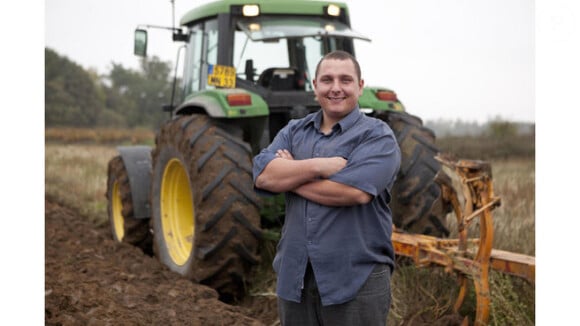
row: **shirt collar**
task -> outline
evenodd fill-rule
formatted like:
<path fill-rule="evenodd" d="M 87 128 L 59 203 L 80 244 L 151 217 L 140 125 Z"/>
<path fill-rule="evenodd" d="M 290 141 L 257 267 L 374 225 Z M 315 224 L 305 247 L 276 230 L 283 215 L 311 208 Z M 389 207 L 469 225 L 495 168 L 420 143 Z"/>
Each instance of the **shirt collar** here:
<path fill-rule="evenodd" d="M 347 130 L 355 124 L 359 119 L 363 113 L 360 110 L 358 104 L 349 114 L 342 119 L 333 127 L 335 130 L 338 129 L 343 132 Z M 305 125 L 305 127 L 313 124 L 316 129 L 320 130 L 322 119 L 323 114 L 323 110 L 321 109 L 312 116 L 310 120 Z"/>
<path fill-rule="evenodd" d="M 343 132 L 354 126 L 356 122 L 360 119 L 363 114 L 360 110 L 358 104 L 349 114 L 338 122 L 338 126 L 339 125 L 342 132 Z"/>

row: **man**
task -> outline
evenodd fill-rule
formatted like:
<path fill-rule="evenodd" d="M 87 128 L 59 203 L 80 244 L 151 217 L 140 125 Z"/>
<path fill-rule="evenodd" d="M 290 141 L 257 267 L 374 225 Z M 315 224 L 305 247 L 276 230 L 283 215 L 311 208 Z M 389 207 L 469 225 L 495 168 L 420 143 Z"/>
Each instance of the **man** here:
<path fill-rule="evenodd" d="M 388 206 L 391 188 L 400 165 L 400 150 L 392 131 L 387 124 L 377 119 L 366 116 L 359 110 L 358 99 L 362 94 L 364 82 L 361 78 L 360 66 L 354 57 L 347 52 L 337 51 L 325 55 L 318 64 L 313 84 L 316 97 L 321 106 L 320 110 L 301 119 L 292 120 L 280 131 L 271 144 L 254 158 L 254 182 L 258 192 L 275 193 L 286 193 L 286 215 L 281 237 L 273 263 L 277 276 L 278 309 L 282 325 L 385 325 L 390 303 L 390 276 L 394 267 L 394 252 L 391 241 L 392 225 L 391 211 Z"/>

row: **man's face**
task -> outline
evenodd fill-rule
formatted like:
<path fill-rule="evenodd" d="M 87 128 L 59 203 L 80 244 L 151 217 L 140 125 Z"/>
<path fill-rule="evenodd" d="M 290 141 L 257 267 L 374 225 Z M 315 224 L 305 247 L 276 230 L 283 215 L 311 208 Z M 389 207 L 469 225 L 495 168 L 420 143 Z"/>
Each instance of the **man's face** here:
<path fill-rule="evenodd" d="M 353 110 L 357 104 L 359 98 L 362 94 L 364 83 L 362 79 L 358 80 L 354 63 L 350 60 L 344 60 L 328 59 L 322 61 L 320 65 L 317 78 L 313 81 L 315 95 L 325 114 L 329 117 L 335 119 L 339 119 L 345 116 Z"/>

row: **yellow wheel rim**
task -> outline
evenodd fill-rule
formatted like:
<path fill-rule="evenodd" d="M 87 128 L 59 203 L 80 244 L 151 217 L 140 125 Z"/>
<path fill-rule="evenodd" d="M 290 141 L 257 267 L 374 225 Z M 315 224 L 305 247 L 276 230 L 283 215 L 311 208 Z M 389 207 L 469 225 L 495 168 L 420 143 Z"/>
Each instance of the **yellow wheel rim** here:
<path fill-rule="evenodd" d="M 113 185 L 111 197 L 111 211 L 113 223 L 113 227 L 115 235 L 118 241 L 122 241 L 124 236 L 124 219 L 122 215 L 122 203 L 119 188 L 118 182 L 115 180 Z"/>
<path fill-rule="evenodd" d="M 160 192 L 160 206 L 162 233 L 169 254 L 174 263 L 181 266 L 186 263 L 192 252 L 193 244 L 193 238 L 195 227 L 195 220 L 193 199 L 190 187 L 188 175 L 184 167 L 178 159 L 171 159 L 166 166 L 163 175 Z"/>

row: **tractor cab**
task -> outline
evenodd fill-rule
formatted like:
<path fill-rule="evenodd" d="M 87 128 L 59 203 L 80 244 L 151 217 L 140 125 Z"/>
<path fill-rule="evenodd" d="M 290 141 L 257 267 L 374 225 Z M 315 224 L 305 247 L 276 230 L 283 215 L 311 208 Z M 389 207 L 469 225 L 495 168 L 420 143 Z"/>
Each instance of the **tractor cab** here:
<path fill-rule="evenodd" d="M 325 18 L 262 16 L 239 19 L 234 37 L 234 61 L 237 71 L 242 71 L 243 79 L 251 82 L 258 86 L 274 91 L 312 91 L 311 81 L 314 76 L 317 63 L 324 54 L 334 50 L 341 49 L 353 53 L 351 39 L 356 38 L 369 40 L 363 36 L 353 31 L 345 24 Z M 242 70 L 242 63 L 246 63 Z"/>
<path fill-rule="evenodd" d="M 230 4 L 228 12 L 219 12 L 214 3 L 196 9 L 185 15 L 181 22 L 188 30 L 187 48 L 184 69 L 182 100 L 185 105 L 200 92 L 221 87 L 242 89 L 259 96 L 266 103 L 268 110 L 266 133 L 263 143 L 269 142 L 275 135 L 290 119 L 302 117 L 320 108 L 314 97 L 312 82 L 317 63 L 325 54 L 334 50 L 343 50 L 354 54 L 353 39 L 370 40 L 349 27 L 347 7 L 319 2 L 303 1 L 277 1 L 248 5 Z M 233 1 L 222 1 L 219 3 L 230 3 Z M 216 15 L 208 15 L 210 11 Z"/>

